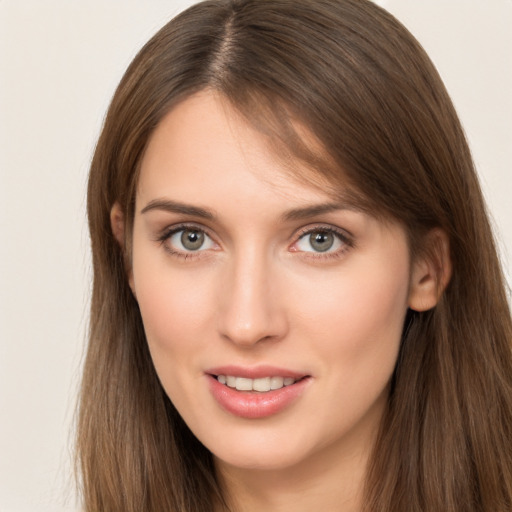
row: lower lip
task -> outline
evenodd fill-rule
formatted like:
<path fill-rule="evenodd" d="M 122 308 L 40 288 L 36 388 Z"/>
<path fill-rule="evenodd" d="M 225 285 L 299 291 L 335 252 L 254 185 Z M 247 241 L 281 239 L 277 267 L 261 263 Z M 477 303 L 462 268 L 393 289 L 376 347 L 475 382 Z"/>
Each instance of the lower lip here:
<path fill-rule="evenodd" d="M 256 392 L 238 391 L 225 385 L 220 383 L 214 376 L 209 375 L 209 384 L 211 393 L 220 406 L 228 412 L 236 416 L 244 418 L 253 419 L 265 418 L 276 414 L 282 411 L 292 404 L 305 390 L 311 378 L 306 377 L 291 385 L 279 389 L 266 392 Z"/>

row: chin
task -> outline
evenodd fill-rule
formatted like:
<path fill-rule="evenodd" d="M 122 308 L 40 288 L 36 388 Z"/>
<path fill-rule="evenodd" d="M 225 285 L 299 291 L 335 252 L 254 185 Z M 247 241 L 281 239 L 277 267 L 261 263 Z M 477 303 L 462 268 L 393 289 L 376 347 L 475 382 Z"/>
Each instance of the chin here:
<path fill-rule="evenodd" d="M 270 452 L 265 450 L 257 452 L 244 452 L 238 451 L 235 453 L 224 453 L 217 455 L 213 454 L 217 464 L 229 466 L 244 470 L 265 471 L 279 471 L 288 469 L 299 464 L 302 458 L 297 452 L 293 453 L 275 452 Z"/>
<path fill-rule="evenodd" d="M 228 436 L 220 442 L 212 442 L 206 445 L 212 453 L 218 464 L 248 470 L 275 471 L 284 470 L 298 465 L 309 458 L 315 447 L 309 447 L 304 439 L 293 439 L 289 436 L 283 437 L 269 432 L 268 435 L 254 435 L 246 438 L 242 435 L 238 436 L 235 434 Z"/>

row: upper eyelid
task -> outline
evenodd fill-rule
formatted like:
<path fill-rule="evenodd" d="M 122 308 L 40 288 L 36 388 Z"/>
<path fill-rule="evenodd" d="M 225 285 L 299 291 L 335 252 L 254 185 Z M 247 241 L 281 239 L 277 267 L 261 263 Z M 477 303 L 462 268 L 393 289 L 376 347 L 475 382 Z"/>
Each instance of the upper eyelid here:
<path fill-rule="evenodd" d="M 199 258 L 205 255 L 205 250 L 201 250 L 193 251 L 183 250 L 171 247 L 169 243 L 170 240 L 173 236 L 181 231 L 189 230 L 194 231 L 199 231 L 205 234 L 212 241 L 214 245 L 218 245 L 218 242 L 209 234 L 209 230 L 196 223 L 178 223 L 166 227 L 156 236 L 155 241 L 173 256 L 187 259 L 188 258 Z"/>
<path fill-rule="evenodd" d="M 295 237 L 298 239 L 308 234 L 319 231 L 326 231 L 331 232 L 338 235 L 343 238 L 351 241 L 354 237 L 350 232 L 345 229 L 329 224 L 318 223 L 320 224 L 317 224 L 305 226 L 299 229 L 296 233 Z"/>
<path fill-rule="evenodd" d="M 204 233 L 214 240 L 215 236 L 212 236 L 210 229 L 198 223 L 194 222 L 183 222 L 167 226 L 161 230 L 160 230 L 158 238 L 168 238 L 173 234 L 187 229 L 200 231 Z"/>
<path fill-rule="evenodd" d="M 355 248 L 356 244 L 354 236 L 346 230 L 337 226 L 333 226 L 332 224 L 318 224 L 314 225 L 306 226 L 296 234 L 293 242 L 289 245 L 289 249 L 293 252 L 299 251 L 295 246 L 306 236 L 316 232 L 323 232 L 321 231 L 332 233 L 337 237 L 342 246 L 338 249 L 336 251 L 330 252 L 301 251 L 306 257 L 315 259 L 322 258 L 333 258 L 345 253 L 347 250 L 351 250 Z"/>

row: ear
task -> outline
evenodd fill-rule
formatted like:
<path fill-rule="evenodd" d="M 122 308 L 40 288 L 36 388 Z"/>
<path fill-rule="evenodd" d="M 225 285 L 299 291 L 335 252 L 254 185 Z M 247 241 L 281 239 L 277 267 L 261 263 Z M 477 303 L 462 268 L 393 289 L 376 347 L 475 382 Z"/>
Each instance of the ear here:
<path fill-rule="evenodd" d="M 111 228 L 113 234 L 120 246 L 124 249 L 124 239 L 125 223 L 124 214 L 119 203 L 117 202 L 111 207 L 110 218 Z"/>
<path fill-rule="evenodd" d="M 125 218 L 124 213 L 119 203 L 117 201 L 111 208 L 110 216 L 110 220 L 112 232 L 115 238 L 124 252 L 125 247 Z M 127 271 L 128 282 L 134 296 L 135 296 L 135 292 L 133 274 L 132 270 L 131 265 L 126 264 L 125 266 Z"/>
<path fill-rule="evenodd" d="M 413 261 L 411 271 L 411 279 L 408 304 L 410 309 L 420 312 L 429 310 L 436 306 L 451 277 L 452 269 L 450 254 L 449 240 L 447 234 L 441 228 L 434 228 L 425 237 L 423 245 L 424 249 L 420 255 Z"/>

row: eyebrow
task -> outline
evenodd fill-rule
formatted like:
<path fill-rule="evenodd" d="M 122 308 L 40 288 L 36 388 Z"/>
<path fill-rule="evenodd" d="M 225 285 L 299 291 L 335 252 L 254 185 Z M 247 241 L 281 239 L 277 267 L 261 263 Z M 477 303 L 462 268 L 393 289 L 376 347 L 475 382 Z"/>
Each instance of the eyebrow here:
<path fill-rule="evenodd" d="M 141 214 L 144 214 L 150 211 L 157 210 L 161 210 L 169 212 L 189 215 L 210 220 L 215 220 L 215 215 L 207 209 L 187 204 L 165 199 L 156 199 L 151 201 L 141 210 Z"/>
<path fill-rule="evenodd" d="M 325 203 L 291 209 L 282 215 L 282 221 L 301 220 L 332 212 L 344 210 L 361 211 L 361 208 L 356 205 L 349 202 L 332 202 L 328 203 Z"/>
<path fill-rule="evenodd" d="M 362 209 L 349 202 L 330 202 L 295 208 L 287 211 L 280 217 L 282 222 L 306 219 L 335 211 L 346 210 L 360 211 Z M 167 211 L 168 212 L 188 215 L 209 220 L 216 220 L 216 215 L 207 209 L 180 202 L 164 199 L 156 199 L 149 202 L 140 212 L 142 214 L 155 210 Z"/>

